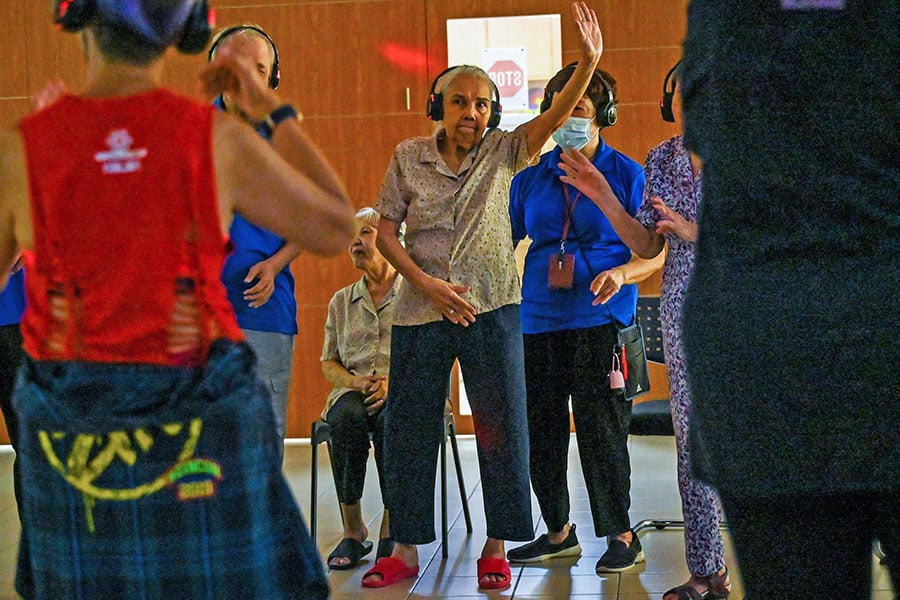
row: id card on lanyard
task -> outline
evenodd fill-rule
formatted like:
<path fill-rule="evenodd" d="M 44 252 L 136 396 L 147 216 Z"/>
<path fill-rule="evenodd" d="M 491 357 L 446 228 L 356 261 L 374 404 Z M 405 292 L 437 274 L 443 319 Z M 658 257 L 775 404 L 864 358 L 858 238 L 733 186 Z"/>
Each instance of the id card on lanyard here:
<path fill-rule="evenodd" d="M 578 193 L 573 201 L 569 200 L 568 188 L 564 183 L 563 191 L 565 206 L 565 218 L 562 232 L 559 252 L 550 256 L 548 262 L 548 289 L 571 289 L 573 285 L 574 273 L 574 255 L 566 253 L 566 243 L 568 231 L 571 224 L 574 209 L 581 196 L 581 192 Z"/>

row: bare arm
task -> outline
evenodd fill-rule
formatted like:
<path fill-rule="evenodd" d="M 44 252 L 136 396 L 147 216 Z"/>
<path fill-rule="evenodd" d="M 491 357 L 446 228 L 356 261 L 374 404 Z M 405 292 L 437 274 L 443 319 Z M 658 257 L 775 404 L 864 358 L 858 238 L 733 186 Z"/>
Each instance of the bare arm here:
<path fill-rule="evenodd" d="M 660 252 L 657 256 L 648 260 L 633 254 L 630 261 L 617 267 L 600 273 L 593 281 L 590 287 L 595 296 L 594 305 L 608 302 L 620 289 L 622 285 L 638 283 L 646 279 L 661 268 L 665 262 L 666 252 Z"/>
<path fill-rule="evenodd" d="M 228 226 L 233 212 L 238 212 L 251 221 L 297 245 L 316 254 L 335 255 L 345 250 L 355 230 L 352 205 L 338 177 L 321 152 L 301 128 L 299 119 L 287 119 L 276 126 L 270 146 L 248 126 L 230 115 L 217 113 L 215 117 L 213 140 L 214 156 L 224 231 Z M 239 53 L 223 48 L 200 75 L 205 93 L 214 95 L 225 92 L 248 114 L 261 121 L 283 102 L 276 92 L 264 87 L 254 75 L 251 64 Z"/>
<path fill-rule="evenodd" d="M 376 243 L 379 250 L 401 275 L 410 283 L 423 291 L 432 303 L 436 305 L 447 319 L 454 323 L 466 326 L 475 321 L 475 308 L 460 296 L 470 291 L 468 286 L 455 285 L 428 275 L 415 263 L 398 239 L 400 223 L 382 216 L 379 222 Z"/>
<path fill-rule="evenodd" d="M 520 126 L 526 130 L 529 156 L 533 157 L 538 153 L 555 130 L 559 128 L 570 115 L 573 108 L 584 94 L 601 56 L 603 48 L 602 36 L 595 11 L 588 8 L 586 2 L 573 2 L 572 11 L 579 34 L 581 49 L 581 56 L 571 77 L 560 92 L 554 96 L 550 107 L 533 119 Z"/>
<path fill-rule="evenodd" d="M 30 208 L 30 192 L 27 176 L 24 145 L 17 131 L 2 131 L 0 135 L 0 289 L 4 289 L 23 248 L 30 249 L 33 245 L 33 237 Z M 32 113 L 40 110 L 51 104 L 68 91 L 62 80 L 55 79 L 48 82 L 29 100 Z"/>
<path fill-rule="evenodd" d="M 665 242 L 663 235 L 644 226 L 628 213 L 615 196 L 602 173 L 601 173 L 581 152 L 562 152 L 560 166 L 566 174 L 559 179 L 565 184 L 570 184 L 590 198 L 603 212 L 623 242 L 640 257 L 650 259 L 657 256 L 662 252 Z"/>
<path fill-rule="evenodd" d="M 3 131 L 0 135 L 0 289 L 5 288 L 12 268 L 19 256 L 22 248 L 30 248 L 32 244 L 32 231 L 29 196 L 29 189 L 26 172 L 24 149 L 17 133 Z"/>

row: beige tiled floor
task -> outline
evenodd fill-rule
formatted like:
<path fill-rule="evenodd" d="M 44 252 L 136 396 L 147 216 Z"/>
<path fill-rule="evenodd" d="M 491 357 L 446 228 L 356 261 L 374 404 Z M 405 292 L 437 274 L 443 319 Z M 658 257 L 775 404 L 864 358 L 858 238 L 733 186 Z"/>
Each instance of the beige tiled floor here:
<path fill-rule="evenodd" d="M 600 577 L 594 573 L 594 564 L 606 547 L 605 541 L 594 538 L 586 495 L 582 482 L 575 443 L 570 446 L 570 485 L 572 500 L 572 520 L 577 524 L 584 555 L 578 558 L 552 560 L 535 567 L 513 567 L 514 585 L 506 591 L 485 593 L 477 589 L 476 560 L 484 540 L 483 513 L 474 440 L 469 436 L 459 436 L 459 443 L 467 496 L 469 500 L 474 528 L 473 534 L 466 535 L 461 500 L 448 449 L 449 487 L 448 500 L 450 528 L 447 560 L 442 560 L 440 541 L 420 547 L 420 577 L 381 590 L 364 590 L 360 585 L 362 574 L 372 563 L 372 556 L 364 558 L 358 570 L 329 573 L 334 600 L 366 599 L 371 600 L 484 597 L 493 598 L 513 598 L 627 600 L 660 599 L 663 591 L 687 579 L 683 553 L 682 531 L 678 529 L 645 529 L 640 535 L 647 560 L 629 573 Z M 675 478 L 674 444 L 671 438 L 650 436 L 631 438 L 633 478 L 632 511 L 633 523 L 646 518 L 680 519 L 680 510 Z M 12 583 L 19 526 L 13 493 L 11 471 L 12 455 L 9 450 L 0 450 L 0 599 L 15 599 Z M 341 538 L 341 525 L 327 455 L 323 450 L 319 458 L 318 481 L 319 493 L 318 542 L 321 553 L 326 556 Z M 309 516 L 310 496 L 311 449 L 307 440 L 287 442 L 285 471 L 305 516 Z M 372 460 L 362 506 L 374 542 L 380 518 L 380 499 Z M 873 600 L 889 600 L 893 597 L 886 569 L 875 563 Z M 732 598 L 739 600 L 743 597 L 739 573 L 726 532 L 726 547 L 734 584 Z M 436 493 L 436 532 L 440 540 L 440 503 Z M 533 507 L 539 534 L 544 530 L 535 501 Z"/>

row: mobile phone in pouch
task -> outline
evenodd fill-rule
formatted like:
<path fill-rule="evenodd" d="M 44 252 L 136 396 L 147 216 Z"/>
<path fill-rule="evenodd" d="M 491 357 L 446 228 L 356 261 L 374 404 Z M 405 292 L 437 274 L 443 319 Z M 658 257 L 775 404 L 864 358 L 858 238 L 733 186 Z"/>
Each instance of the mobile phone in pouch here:
<path fill-rule="evenodd" d="M 548 289 L 571 289 L 573 285 L 574 269 L 574 255 L 561 252 L 553 254 L 549 257 L 548 268 Z"/>

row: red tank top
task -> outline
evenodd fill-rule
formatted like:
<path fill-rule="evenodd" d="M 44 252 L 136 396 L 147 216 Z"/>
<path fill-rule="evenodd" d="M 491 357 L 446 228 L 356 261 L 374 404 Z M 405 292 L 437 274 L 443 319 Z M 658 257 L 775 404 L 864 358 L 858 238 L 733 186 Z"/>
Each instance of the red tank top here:
<path fill-rule="evenodd" d="M 20 125 L 26 155 L 34 234 L 34 250 L 25 254 L 27 307 L 21 323 L 25 350 L 36 359 L 177 365 L 202 363 L 211 342 L 222 337 L 237 341 L 243 339 L 219 276 L 228 248 L 221 230 L 212 159 L 212 108 L 162 89 L 134 96 L 97 99 L 66 96 L 46 109 L 25 118 Z M 184 353 L 169 348 L 169 331 L 178 295 L 194 293 L 203 334 L 199 346 Z"/>

